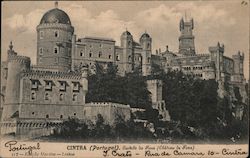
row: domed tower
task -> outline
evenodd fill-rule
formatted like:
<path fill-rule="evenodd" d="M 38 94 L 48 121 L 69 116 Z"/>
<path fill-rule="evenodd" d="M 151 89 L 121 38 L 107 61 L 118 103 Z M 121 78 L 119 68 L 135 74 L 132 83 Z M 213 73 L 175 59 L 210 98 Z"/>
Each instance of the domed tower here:
<path fill-rule="evenodd" d="M 133 50 L 133 37 L 130 32 L 126 30 L 126 31 L 122 33 L 121 38 L 121 47 L 123 50 L 123 54 L 122 61 L 124 65 L 124 73 L 127 73 L 132 71 L 133 69 L 133 61 L 134 57 Z"/>
<path fill-rule="evenodd" d="M 69 16 L 62 10 L 58 9 L 58 5 L 56 1 L 55 6 L 55 8 L 50 10 L 44 14 L 41 20 L 39 25 L 37 27 L 37 66 L 46 69 L 55 69 L 59 71 L 66 71 L 70 70 L 71 66 L 71 54 L 72 42 L 71 42 L 74 31 L 74 27 L 71 24 L 71 22 Z"/>
<path fill-rule="evenodd" d="M 152 39 L 149 35 L 149 34 L 145 32 L 140 38 L 140 43 L 143 50 L 142 55 L 142 72 L 143 76 L 146 76 L 151 74 L 151 61 Z"/>

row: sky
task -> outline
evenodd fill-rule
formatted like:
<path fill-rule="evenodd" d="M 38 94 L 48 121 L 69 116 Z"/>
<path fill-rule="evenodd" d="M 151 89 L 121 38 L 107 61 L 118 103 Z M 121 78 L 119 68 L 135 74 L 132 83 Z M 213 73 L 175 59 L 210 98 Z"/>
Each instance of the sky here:
<path fill-rule="evenodd" d="M 246 0 L 247 4 L 242 4 L 242 0 L 214 1 L 210 0 L 202 1 L 177 1 L 87 1 L 59 1 L 59 9 L 63 10 L 69 15 L 72 24 L 75 29 L 75 33 L 78 39 L 87 36 L 107 37 L 116 40 L 116 45 L 120 45 L 120 36 L 126 29 L 131 32 L 135 41 L 139 41 L 140 36 L 146 31 L 152 37 L 153 53 L 160 48 L 163 52 L 168 44 L 170 51 L 178 52 L 179 23 L 180 19 L 186 15 L 187 19 L 194 18 L 194 25 L 195 45 L 197 54 L 209 53 L 208 46 L 214 46 L 219 42 L 225 44 L 225 50 L 224 55 L 230 57 L 239 51 L 244 52 L 245 57 L 244 66 L 244 72 L 247 79 L 249 78 L 249 26 L 249 7 L 250 3 Z M 31 57 L 32 64 L 36 64 L 36 27 L 39 23 L 43 15 L 49 10 L 54 8 L 54 1 L 2 1 L 1 28 L 1 54 L 2 60 L 6 59 L 9 42 L 13 40 L 14 50 L 20 54 Z"/>

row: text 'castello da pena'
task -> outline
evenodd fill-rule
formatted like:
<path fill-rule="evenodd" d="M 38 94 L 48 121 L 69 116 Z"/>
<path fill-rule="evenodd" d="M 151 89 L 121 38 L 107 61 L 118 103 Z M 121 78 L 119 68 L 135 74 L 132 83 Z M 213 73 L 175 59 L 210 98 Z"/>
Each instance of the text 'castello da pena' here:
<path fill-rule="evenodd" d="M 136 110 L 127 105 L 109 102 L 96 102 L 86 103 L 85 97 L 88 92 L 88 73 L 95 73 L 95 66 L 97 62 L 105 67 L 109 62 L 117 66 L 119 75 L 123 76 L 136 70 L 140 70 L 143 76 L 150 76 L 152 72 L 152 66 L 156 65 L 165 71 L 181 71 L 187 74 L 192 75 L 196 78 L 205 80 L 214 79 L 219 83 L 218 95 L 221 97 L 228 95 L 224 89 L 224 83 L 228 84 L 232 87 L 238 87 L 243 98 L 243 102 L 247 102 L 247 96 L 245 88 L 246 83 L 243 72 L 244 53 L 239 51 L 232 58 L 225 56 L 224 45 L 218 42 L 214 46 L 208 47 L 208 54 L 198 54 L 195 49 L 195 37 L 192 30 L 195 28 L 193 19 L 181 19 L 179 26 L 180 35 L 179 38 L 179 52 L 174 52 L 170 51 L 167 45 L 165 51 L 157 50 L 152 54 L 152 37 L 145 31 L 138 40 L 134 39 L 132 34 L 127 30 L 121 33 L 119 47 L 114 40 L 110 38 L 92 37 L 77 37 L 74 31 L 74 27 L 68 15 L 57 6 L 45 13 L 37 27 L 37 44 L 36 65 L 31 65 L 31 61 L 29 57 L 21 56 L 14 50 L 12 42 L 9 47 L 7 61 L 2 62 L 1 69 L 1 106 L 2 110 L 1 119 L 1 134 L 15 133 L 15 135 L 25 135 L 28 137 L 34 137 L 49 134 L 53 128 L 69 117 L 75 117 L 82 120 L 94 120 L 98 114 L 102 114 L 105 120 L 111 124 L 114 120 L 117 113 L 123 115 L 125 120 L 130 119 L 132 111 Z M 162 98 L 162 81 L 155 79 L 147 80 L 148 89 L 151 93 L 152 107 L 158 110 L 165 121 L 169 121 L 171 118 L 166 108 L 167 103 Z M 240 106 L 237 113 L 239 118 L 242 112 Z"/>

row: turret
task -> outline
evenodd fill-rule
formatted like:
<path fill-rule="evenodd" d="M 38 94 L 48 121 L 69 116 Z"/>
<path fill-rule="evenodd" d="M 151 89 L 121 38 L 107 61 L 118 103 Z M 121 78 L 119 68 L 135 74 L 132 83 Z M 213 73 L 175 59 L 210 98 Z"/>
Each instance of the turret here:
<path fill-rule="evenodd" d="M 195 50 L 194 37 L 192 31 L 194 28 L 194 22 L 192 18 L 190 21 L 184 21 L 183 18 L 180 20 L 180 27 L 179 27 L 181 34 L 179 38 L 179 53 L 183 55 L 193 55 L 195 54 Z"/>
<path fill-rule="evenodd" d="M 237 82 L 243 82 L 244 78 L 244 53 L 239 51 L 238 52 L 238 53 L 232 56 L 234 63 L 234 73 L 232 77 L 232 81 Z"/>
<path fill-rule="evenodd" d="M 140 38 L 140 44 L 143 50 L 142 55 L 142 72 L 143 76 L 146 76 L 151 74 L 151 57 L 152 51 L 151 53 L 152 45 L 152 39 L 149 35 L 149 34 L 145 32 Z M 159 53 L 161 53 L 160 51 Z"/>
<path fill-rule="evenodd" d="M 133 49 L 133 37 L 130 32 L 126 30 L 126 31 L 122 33 L 121 38 L 121 47 L 123 50 L 123 55 L 122 62 L 124 63 L 123 65 L 124 73 L 128 73 L 132 71 L 133 69 L 133 62 L 134 56 L 133 51 L 132 47 Z"/>
<path fill-rule="evenodd" d="M 12 43 L 11 42 L 8 52 L 8 75 L 6 87 L 5 108 L 4 106 L 3 118 L 10 118 L 17 110 L 18 112 L 18 103 L 20 102 L 20 98 L 21 80 L 21 73 L 30 69 L 30 62 L 31 62 L 29 57 L 21 56 L 17 55 L 17 53 L 12 53 L 14 52 Z"/>
<path fill-rule="evenodd" d="M 214 61 L 216 70 L 216 78 L 217 82 L 219 80 L 221 80 L 221 74 L 223 71 L 223 60 L 224 48 L 224 44 L 221 45 L 218 41 L 217 46 L 211 47 L 209 47 L 209 51 L 211 54 L 211 61 Z"/>
<path fill-rule="evenodd" d="M 67 71 L 71 69 L 71 56 L 72 42 L 71 42 L 74 31 L 74 29 L 72 25 L 69 17 L 63 10 L 59 9 L 58 8 L 58 3 L 55 3 L 55 8 L 50 10 L 44 14 L 41 20 L 39 25 L 37 27 L 37 66 L 41 68 L 48 68 L 55 69 L 59 71 Z"/>

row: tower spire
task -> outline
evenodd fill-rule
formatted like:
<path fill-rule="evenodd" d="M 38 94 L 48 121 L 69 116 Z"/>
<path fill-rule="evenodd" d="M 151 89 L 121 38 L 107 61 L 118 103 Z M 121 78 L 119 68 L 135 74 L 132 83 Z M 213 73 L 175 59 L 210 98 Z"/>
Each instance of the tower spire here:
<path fill-rule="evenodd" d="M 13 49 L 13 45 L 11 40 L 10 42 L 9 48 L 12 52 Z"/>
<path fill-rule="evenodd" d="M 58 8 L 58 1 L 55 1 L 55 8 Z"/>

